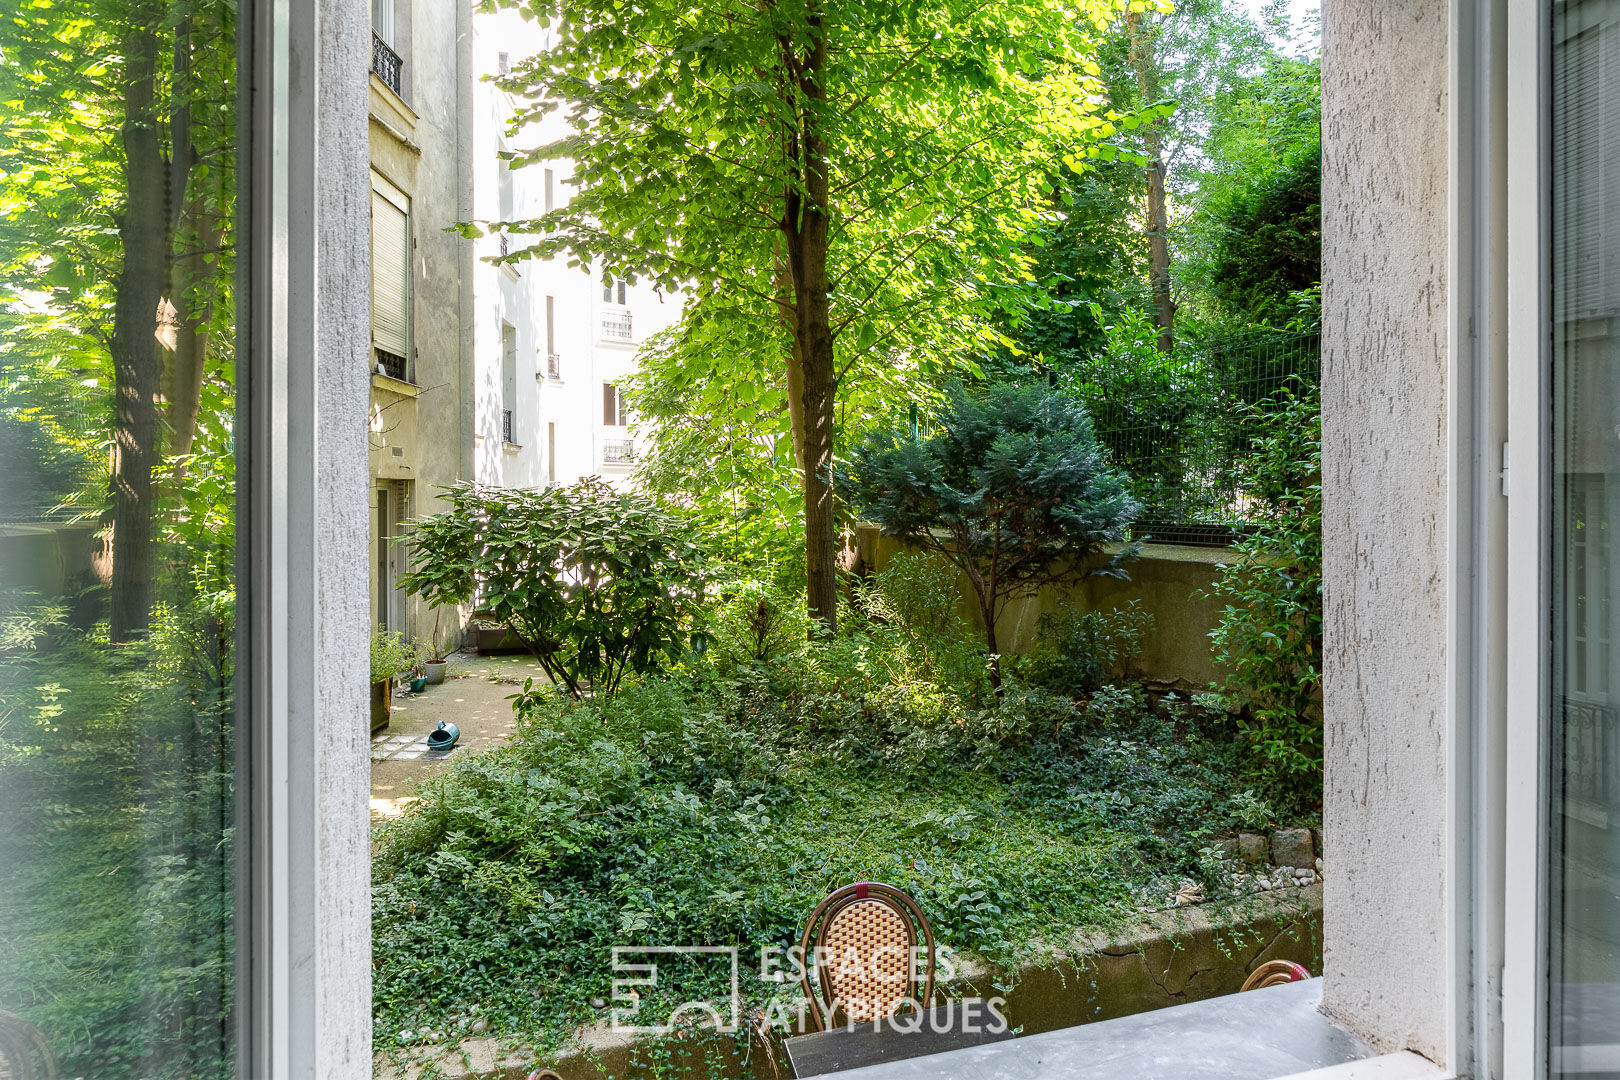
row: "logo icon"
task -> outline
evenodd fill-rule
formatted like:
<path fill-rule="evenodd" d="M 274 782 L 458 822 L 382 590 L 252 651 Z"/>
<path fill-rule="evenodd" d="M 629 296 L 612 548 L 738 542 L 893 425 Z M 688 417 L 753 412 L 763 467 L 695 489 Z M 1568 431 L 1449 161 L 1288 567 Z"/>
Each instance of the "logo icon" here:
<path fill-rule="evenodd" d="M 611 953 L 613 975 L 612 996 L 615 1005 L 610 1014 L 610 1030 L 634 1034 L 663 1035 L 672 1033 L 685 1021 L 693 1021 L 724 1033 L 736 1033 L 741 1027 L 741 998 L 739 978 L 739 949 L 735 946 L 612 946 Z M 642 1013 L 643 990 L 650 991 L 658 987 L 659 971 L 657 957 L 713 957 L 707 963 L 729 965 L 729 1003 L 724 1012 L 711 1001 L 690 1001 L 681 1003 L 661 1022 L 652 1022 L 652 1015 Z"/>

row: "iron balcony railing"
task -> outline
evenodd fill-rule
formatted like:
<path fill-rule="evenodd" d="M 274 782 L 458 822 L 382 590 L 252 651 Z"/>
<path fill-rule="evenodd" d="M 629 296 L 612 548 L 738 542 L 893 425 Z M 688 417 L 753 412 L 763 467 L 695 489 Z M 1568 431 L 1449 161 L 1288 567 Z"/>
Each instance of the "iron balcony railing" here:
<path fill-rule="evenodd" d="M 636 458 L 636 453 L 634 441 L 630 439 L 617 439 L 603 441 L 603 465 L 633 463 Z"/>
<path fill-rule="evenodd" d="M 402 58 L 374 31 L 373 40 L 372 72 L 376 74 L 390 90 L 397 94 L 401 92 Z"/>
<path fill-rule="evenodd" d="M 603 313 L 602 320 L 602 335 L 604 339 L 626 341 L 632 340 L 632 328 L 631 313 L 627 311 L 608 311 Z"/>
<path fill-rule="evenodd" d="M 560 355 L 552 353 L 547 355 L 547 362 L 546 371 L 548 379 L 557 380 L 561 380 Z"/>
<path fill-rule="evenodd" d="M 373 347 L 376 359 L 376 370 L 389 377 L 401 381 L 407 381 L 407 363 L 404 357 Z"/>
<path fill-rule="evenodd" d="M 514 414 L 512 409 L 502 409 L 502 437 L 504 442 L 511 444 L 515 443 L 514 432 Z"/>
<path fill-rule="evenodd" d="M 499 254 L 504 257 L 510 255 L 510 240 L 508 234 L 502 231 L 499 235 Z"/>

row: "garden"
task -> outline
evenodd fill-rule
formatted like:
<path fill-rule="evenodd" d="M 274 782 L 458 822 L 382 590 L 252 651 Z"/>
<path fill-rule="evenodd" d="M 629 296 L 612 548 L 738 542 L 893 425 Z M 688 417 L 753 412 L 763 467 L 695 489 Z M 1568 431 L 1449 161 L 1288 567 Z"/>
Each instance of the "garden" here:
<path fill-rule="evenodd" d="M 875 573 L 845 575 L 836 631 L 809 617 L 792 577 L 768 565 L 743 574 L 708 550 L 700 522 L 592 481 L 537 493 L 466 487 L 449 493 L 450 508 L 415 525 L 409 587 L 440 603 L 470 602 L 511 630 L 552 675 L 516 693 L 517 737 L 426 782 L 409 814 L 378 829 L 374 867 L 374 990 L 377 1044 L 400 1062 L 486 1032 L 538 1058 L 554 1057 L 608 1017 L 614 945 L 732 945 L 746 957 L 792 946 L 816 901 L 851 880 L 883 880 L 918 900 L 947 949 L 1009 972 L 1062 961 L 1095 932 L 1122 932 L 1151 913 L 1197 904 L 1219 914 L 1261 887 L 1231 846 L 1238 833 L 1319 824 L 1320 718 L 1315 662 L 1320 646 L 1316 404 L 1286 393 L 1253 415 L 1244 487 L 1269 507 L 1216 585 L 1228 612 L 1213 638 L 1232 674 L 1225 684 L 1189 694 L 1141 684 L 1132 662 L 1153 620 L 1137 607 L 1049 615 L 1027 656 L 999 656 L 975 612 L 1086 574 L 1128 575 L 1139 545 L 1128 534 L 1140 509 L 1077 400 L 1040 382 L 951 391 L 942 412 L 915 430 L 876 432 L 853 450 L 838 483 L 854 511 L 910 544 Z M 748 1031 L 784 1031 L 800 990 L 744 968 Z M 648 1010 L 720 994 L 710 971 L 662 976 Z"/>

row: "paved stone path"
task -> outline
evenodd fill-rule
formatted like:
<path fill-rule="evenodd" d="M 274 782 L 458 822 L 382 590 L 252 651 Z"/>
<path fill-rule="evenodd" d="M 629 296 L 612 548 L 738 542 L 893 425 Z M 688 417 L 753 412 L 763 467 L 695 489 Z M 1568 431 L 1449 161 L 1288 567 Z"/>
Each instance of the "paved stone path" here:
<path fill-rule="evenodd" d="M 546 679 L 538 663 L 527 655 L 489 656 L 457 654 L 450 657 L 445 681 L 418 694 L 395 691 L 389 725 L 372 735 L 371 816 L 373 824 L 400 816 L 415 798 L 419 781 L 447 768 L 454 759 L 491 747 L 510 737 L 515 729 L 510 698 L 520 690 L 525 678 Z M 448 752 L 428 751 L 425 739 L 443 721 L 456 724 L 462 733 L 456 746 Z"/>

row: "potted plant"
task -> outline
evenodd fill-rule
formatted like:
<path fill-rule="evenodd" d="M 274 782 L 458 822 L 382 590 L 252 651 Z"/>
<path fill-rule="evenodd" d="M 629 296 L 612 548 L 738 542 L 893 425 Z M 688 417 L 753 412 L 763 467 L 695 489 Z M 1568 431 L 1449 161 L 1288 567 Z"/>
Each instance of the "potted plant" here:
<path fill-rule="evenodd" d="M 388 725 L 391 713 L 392 683 L 396 676 L 412 667 L 414 659 L 413 647 L 398 632 L 390 632 L 377 628 L 372 633 L 370 647 L 371 708 L 370 730 L 375 731 Z"/>
<path fill-rule="evenodd" d="M 449 644 L 440 632 L 440 609 L 435 608 L 435 626 L 432 638 L 427 644 L 427 652 L 423 667 L 426 685 L 438 685 L 444 681 L 447 664 L 447 656 L 450 649 Z"/>

